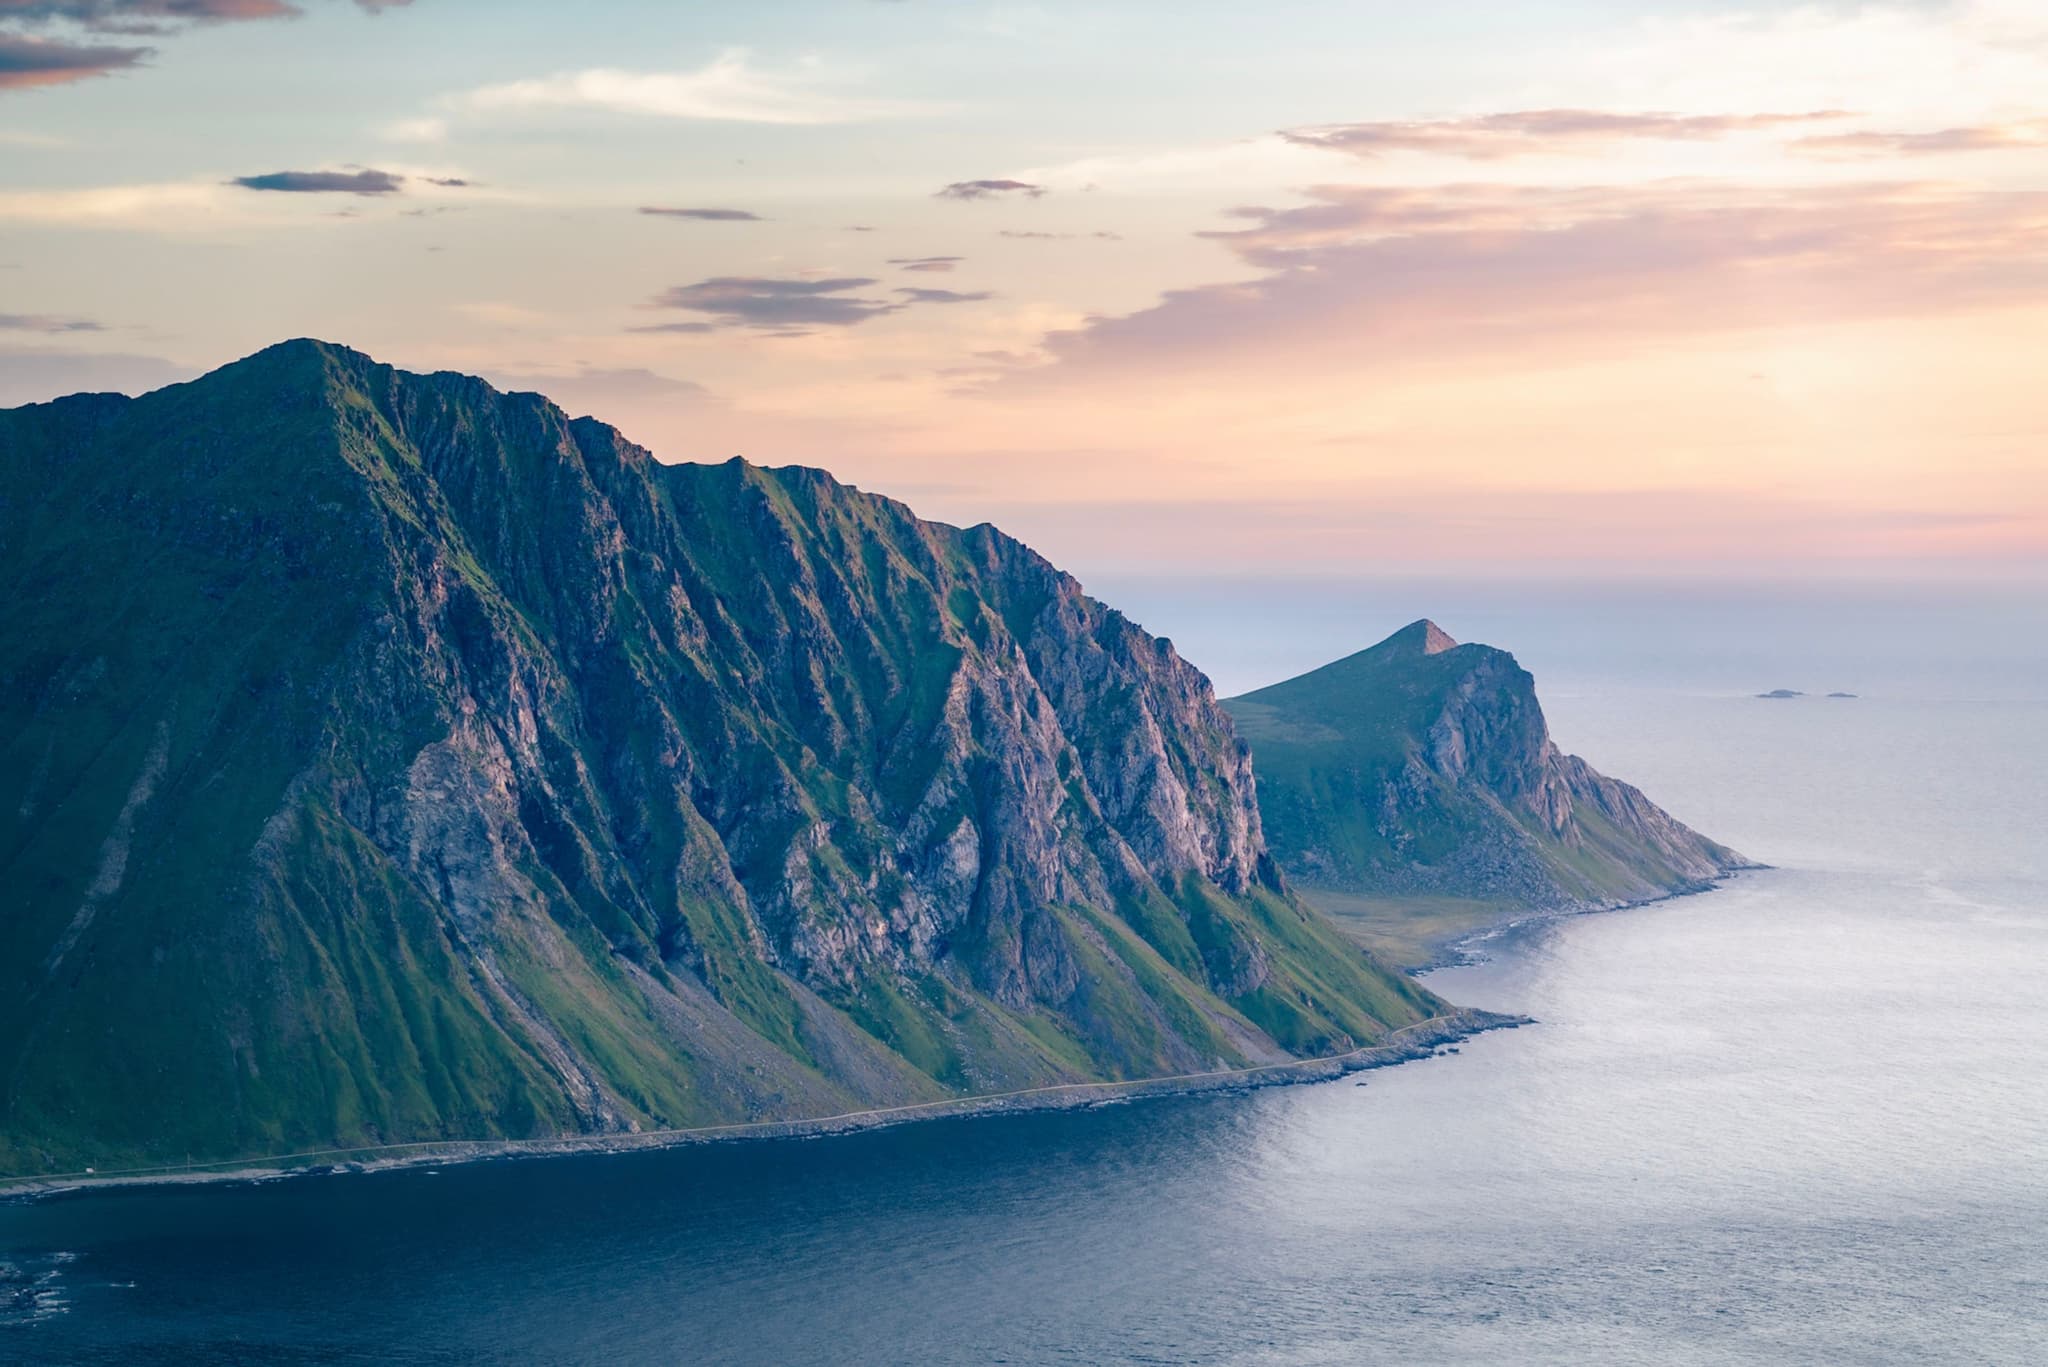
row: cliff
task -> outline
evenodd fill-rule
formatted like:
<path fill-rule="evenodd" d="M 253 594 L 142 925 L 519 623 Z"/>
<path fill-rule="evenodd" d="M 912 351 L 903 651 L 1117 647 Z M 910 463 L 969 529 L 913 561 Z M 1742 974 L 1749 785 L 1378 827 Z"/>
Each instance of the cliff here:
<path fill-rule="evenodd" d="M 617 1132 L 808 1115 L 1070 1081 L 1140 1077 L 1330 1053 L 1377 1040 L 1443 1005 L 1371 959 L 1288 893 L 1267 853 L 1247 753 L 1199 672 L 1018 542 L 987 526 L 955 530 L 809 469 L 661 464 L 606 425 L 456 374 L 410 375 L 335 346 L 300 340 L 138 400 L 91 394 L 0 414 L 0 1171 L 251 1155 L 328 1145 Z"/>
<path fill-rule="evenodd" d="M 1628 784 L 1607 777 L 1552 743 L 1531 676 L 1506 652 L 1482 645 L 1459 645 L 1433 623 L 1420 620 L 1364 651 L 1304 675 L 1223 703 L 1254 750 L 1266 836 L 1286 873 L 1333 909 L 1357 910 L 1357 898 L 1410 903 L 1417 915 L 1464 903 L 1460 926 L 1498 919 L 1501 912 L 1614 906 L 1700 890 L 1748 862 L 1733 851 L 1689 829 Z"/>

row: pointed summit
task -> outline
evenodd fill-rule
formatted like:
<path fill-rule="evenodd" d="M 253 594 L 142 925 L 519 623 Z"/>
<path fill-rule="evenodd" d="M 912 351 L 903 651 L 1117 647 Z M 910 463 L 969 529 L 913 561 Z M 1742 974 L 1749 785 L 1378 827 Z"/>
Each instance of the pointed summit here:
<path fill-rule="evenodd" d="M 806 468 L 658 463 L 607 426 L 458 373 L 410 374 L 331 344 L 300 338 L 150 396 L 0 410 L 0 1174 L 444 1139 L 509 1140 L 828 1116 L 1061 1082 L 1164 1076 L 1344 1052 L 1451 1008 L 1365 955 L 1288 891 L 1266 851 L 1248 756 L 1200 672 L 1033 552 L 991 527 L 959 531 Z"/>
<path fill-rule="evenodd" d="M 1414 631 L 1419 629 L 1423 654 L 1434 655 L 1457 647 L 1459 643 L 1430 619 L 1421 619 L 1407 630 Z"/>
<path fill-rule="evenodd" d="M 1507 652 L 1477 643 L 1461 645 L 1425 618 L 1367 649 L 1299 677 L 1223 702 L 1252 752 L 1264 830 L 1275 861 L 1312 902 L 1373 921 L 1367 940 L 1405 963 L 1426 962 L 1441 946 L 1434 936 L 1460 934 L 1532 910 L 1610 906 L 1699 890 L 1748 861 L 1681 825 L 1638 791 L 1559 751 L 1549 734 L 1532 678 Z"/>
<path fill-rule="evenodd" d="M 1384 653 L 1392 655 L 1418 654 L 1425 656 L 1437 655 L 1458 647 L 1460 643 L 1430 619 L 1418 619 L 1397 631 L 1364 652 L 1368 654 Z"/>

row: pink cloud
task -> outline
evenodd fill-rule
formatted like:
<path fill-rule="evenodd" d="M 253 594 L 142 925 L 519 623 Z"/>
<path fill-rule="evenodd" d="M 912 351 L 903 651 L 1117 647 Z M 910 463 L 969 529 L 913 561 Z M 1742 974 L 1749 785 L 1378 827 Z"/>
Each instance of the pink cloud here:
<path fill-rule="evenodd" d="M 1924 132 L 1869 131 L 1801 138 L 1789 145 L 1792 152 L 1821 158 L 1850 159 L 1871 157 L 1935 155 L 2007 150 L 2048 148 L 2048 119 L 2013 123 L 1958 127 Z"/>
<path fill-rule="evenodd" d="M 1631 140 L 1701 141 L 1849 117 L 1845 110 L 1739 115 L 1684 115 L 1660 112 L 1630 113 L 1575 109 L 1550 109 L 1498 113 L 1453 119 L 1346 123 L 1281 130 L 1281 138 L 1299 145 L 1336 151 L 1363 158 L 1376 158 L 1391 152 L 1411 152 L 1480 160 L 1586 153 Z"/>
<path fill-rule="evenodd" d="M 138 66 L 153 52 L 150 48 L 71 43 L 0 33 L 0 89 L 21 89 L 64 84 L 106 75 Z"/>
<path fill-rule="evenodd" d="M 1244 227 L 1206 234 L 1264 273 L 1256 279 L 1172 291 L 1151 308 L 1051 334 L 1044 343 L 1055 364 L 1003 380 L 1003 384 L 1048 384 L 1100 369 L 1161 369 L 1224 363 L 1287 369 L 1334 368 L 1499 350 L 1616 348 L 1647 337 L 1889 316 L 1917 316 L 2048 299 L 2048 191 L 1979 191 L 1912 183 L 1780 188 L 1690 181 L 1631 187 L 1526 187 L 1484 183 L 1421 188 L 1317 186 L 1306 205 L 1234 210 Z"/>

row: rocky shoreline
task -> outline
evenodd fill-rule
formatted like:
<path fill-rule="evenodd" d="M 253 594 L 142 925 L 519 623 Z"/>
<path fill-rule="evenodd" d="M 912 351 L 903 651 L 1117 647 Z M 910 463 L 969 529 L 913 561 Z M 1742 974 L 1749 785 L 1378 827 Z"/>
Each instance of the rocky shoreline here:
<path fill-rule="evenodd" d="M 1023 1092 L 975 1096 L 806 1119 L 754 1122 L 635 1134 L 578 1135 L 536 1140 L 423 1142 L 372 1149 L 323 1150 L 271 1159 L 230 1160 L 213 1166 L 154 1168 L 137 1172 L 0 1177 L 0 1203 L 35 1201 L 108 1189 L 170 1185 L 267 1182 L 293 1178 L 573 1154 L 620 1153 L 768 1139 L 819 1138 L 935 1119 L 1078 1109 L 1133 1100 L 1317 1083 L 1435 1056 L 1440 1049 L 1482 1033 L 1538 1023 L 1529 1016 L 1462 1008 L 1394 1031 L 1384 1043 L 1333 1056 L 1201 1074 L 1107 1082 L 1063 1084 Z M 1418 975 L 1484 961 L 1478 946 L 1528 926 L 1575 917 L 1636 909 L 1715 890 L 1743 873 L 1770 871 L 1771 865 L 1749 862 L 1706 884 L 1639 901 L 1526 911 L 1452 941 L 1438 957 L 1412 971 Z"/>
<path fill-rule="evenodd" d="M 1515 913 L 1498 922 L 1464 934 L 1445 944 L 1434 958 L 1408 971 L 1418 978 L 1440 970 L 1474 965 L 1486 961 L 1478 946 L 1529 926 L 1578 917 L 1633 910 L 1700 895 L 1717 890 L 1743 874 L 1772 871 L 1772 865 L 1752 862 L 1733 867 L 1722 876 L 1695 887 L 1688 887 L 1657 897 L 1607 904 L 1586 903 L 1570 906 Z"/>
<path fill-rule="evenodd" d="M 1341 1055 L 1211 1073 L 1111 1082 L 1065 1084 L 1022 1092 L 957 1098 L 923 1104 L 798 1120 L 750 1122 L 693 1129 L 517 1141 L 425 1142 L 380 1148 L 318 1151 L 269 1159 L 232 1160 L 210 1167 L 163 1167 L 132 1172 L 0 1178 L 0 1201 L 34 1201 L 107 1189 L 189 1184 L 265 1182 L 297 1177 L 581 1153 L 619 1153 L 761 1139 L 823 1137 L 933 1119 L 1075 1109 L 1135 1099 L 1249 1090 L 1334 1080 L 1350 1074 L 1429 1058 L 1442 1048 L 1478 1034 L 1536 1023 L 1530 1017 L 1465 1008 L 1396 1030 L 1384 1042 Z"/>
<path fill-rule="evenodd" d="M 359 1140 L 497 1132 L 635 1134 L 691 1121 L 881 1108 L 1055 1077 L 1155 1078 L 1339 1047 L 1451 1009 L 1301 911 L 1267 852 L 1249 754 L 1200 670 L 1026 546 L 987 524 L 957 529 L 809 468 L 660 462 L 609 426 L 456 374 L 413 375 L 303 338 L 142 399 L 100 394 L 0 413 L 0 577 L 36 608 L 0 620 L 0 879 L 0 1063 L 8 1076 L 0 1171 L 245 1150 L 290 1136 Z M 169 689 L 162 660 L 204 664 Z"/>

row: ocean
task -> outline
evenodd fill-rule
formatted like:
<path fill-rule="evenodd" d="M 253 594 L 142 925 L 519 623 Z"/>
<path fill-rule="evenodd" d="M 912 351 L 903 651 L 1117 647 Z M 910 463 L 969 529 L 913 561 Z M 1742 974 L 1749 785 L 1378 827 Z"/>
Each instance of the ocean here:
<path fill-rule="evenodd" d="M 1129 585 L 1096 585 L 1238 692 L 1365 645 L 1417 616 L 1515 650 L 1534 668 L 1559 741 L 1770 868 L 1698 897 L 1517 928 L 1429 981 L 1452 1000 L 1536 1017 L 1430 1060 L 1327 1084 L 992 1118 L 934 1121 L 844 1137 L 451 1166 L 245 1185 L 115 1191 L 0 1206 L 0 1362 L 411 1363 L 2016 1363 L 2042 1360 L 2048 1337 L 2048 640 L 2040 602 L 1949 588 L 1887 599 L 1880 589 L 1660 598 L 1648 588 L 1562 596 L 1478 586 Z M 1814 695 L 1784 702 L 1752 696 L 1778 686 Z"/>

